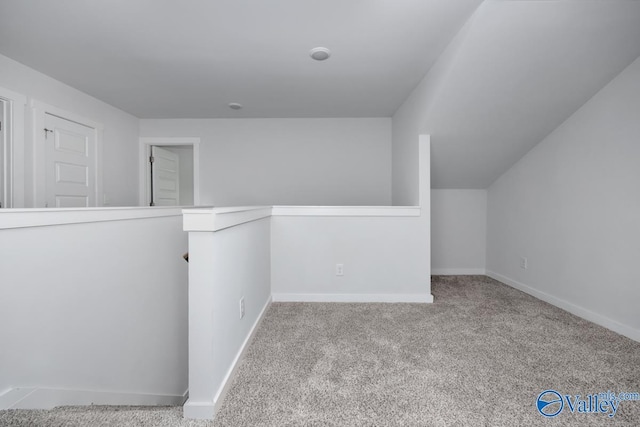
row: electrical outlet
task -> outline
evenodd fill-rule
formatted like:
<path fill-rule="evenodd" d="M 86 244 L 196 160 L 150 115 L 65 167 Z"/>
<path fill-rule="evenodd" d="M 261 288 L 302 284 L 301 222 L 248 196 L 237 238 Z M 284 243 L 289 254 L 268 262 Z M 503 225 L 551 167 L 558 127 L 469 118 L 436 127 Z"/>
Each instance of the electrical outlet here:
<path fill-rule="evenodd" d="M 344 265 L 342 264 L 336 264 L 336 276 L 343 276 L 344 274 Z"/>
<path fill-rule="evenodd" d="M 244 317 L 245 313 L 245 304 L 244 297 L 242 297 L 239 302 L 240 314 L 240 319 L 242 319 Z"/>
<path fill-rule="evenodd" d="M 520 268 L 524 269 L 528 269 L 528 261 L 526 257 L 521 257 L 520 260 Z"/>

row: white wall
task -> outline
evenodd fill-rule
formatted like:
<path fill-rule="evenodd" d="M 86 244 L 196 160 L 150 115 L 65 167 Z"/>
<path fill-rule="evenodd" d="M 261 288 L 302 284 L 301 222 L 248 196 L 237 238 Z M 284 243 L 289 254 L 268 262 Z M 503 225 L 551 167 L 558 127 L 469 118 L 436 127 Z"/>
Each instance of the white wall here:
<path fill-rule="evenodd" d="M 133 211 L 140 219 L 116 219 L 130 216 L 130 212 L 119 210 L 72 212 L 55 210 L 27 213 L 0 212 L 0 239 L 4 248 L 0 260 L 0 325 L 0 343 L 0 406 L 16 403 L 10 395 L 21 397 L 19 388 L 33 392 L 17 406 L 45 407 L 61 404 L 109 403 L 113 404 L 180 404 L 187 389 L 187 264 L 181 257 L 187 250 L 187 236 L 182 230 L 182 217 L 179 209 L 166 210 L 144 208 Z M 74 220 L 101 214 L 103 218 L 97 222 L 17 228 L 4 228 L 14 224 L 12 217 L 21 222 L 33 219 L 35 226 L 55 215 Z M 148 214 L 169 216 L 144 218 Z"/>
<path fill-rule="evenodd" d="M 270 208 L 265 208 L 265 214 L 244 223 L 244 215 L 257 211 L 245 211 L 215 214 L 211 211 L 202 215 L 185 213 L 185 229 L 189 230 L 189 398 L 184 408 L 184 416 L 190 418 L 213 418 L 215 407 L 220 404 L 225 388 L 230 386 L 232 374 L 251 335 L 265 311 L 270 300 L 270 222 L 269 218 Z M 189 226 L 199 220 L 193 217 L 204 216 L 206 224 L 225 220 L 218 217 L 232 218 L 241 217 L 241 221 L 214 231 L 191 231 L 208 229 Z M 246 314 L 240 319 L 239 301 L 244 296 Z"/>
<path fill-rule="evenodd" d="M 432 227 L 431 248 L 432 274 L 484 274 L 485 269 L 486 237 L 486 190 L 433 190 L 431 198 Z M 472 21 L 473 16 L 455 37 L 420 83 L 395 113 L 392 120 L 392 205 L 415 205 L 418 197 L 418 180 L 417 147 L 414 143 L 416 134 L 431 134 L 432 144 L 437 143 L 439 134 L 433 132 L 429 113 L 456 58 L 458 51 Z M 431 163 L 436 165 L 439 159 L 432 154 Z"/>
<path fill-rule="evenodd" d="M 414 141 L 418 148 L 418 183 L 420 207 L 406 208 L 393 207 L 369 208 L 354 208 L 344 207 L 331 209 L 313 208 L 274 208 L 272 222 L 272 291 L 274 300 L 287 301 L 413 302 L 432 302 L 430 282 L 431 271 L 430 238 L 430 148 L 428 135 L 422 135 Z M 343 264 L 344 276 L 336 276 L 336 264 Z"/>
<path fill-rule="evenodd" d="M 429 110 L 435 100 L 443 81 L 450 69 L 460 45 L 468 29 L 471 18 L 449 44 L 436 63 L 395 113 L 392 118 L 392 205 L 417 205 L 418 195 L 418 173 L 416 137 L 421 134 L 427 134 L 431 135 L 432 146 L 439 138 L 428 125 Z M 438 158 L 432 158 L 432 162 L 437 162 Z"/>
<path fill-rule="evenodd" d="M 431 190 L 431 252 L 432 274 L 485 274 L 486 256 L 486 234 L 487 190 Z"/>
<path fill-rule="evenodd" d="M 488 193 L 488 237 L 487 268 L 492 276 L 632 338 L 640 341 L 640 271 L 637 264 L 640 259 L 640 119 L 640 58 L 633 63 L 492 185 Z M 528 269 L 519 268 L 520 257 L 528 257 Z"/>
<path fill-rule="evenodd" d="M 428 237 L 427 218 L 422 217 L 276 216 L 272 217 L 272 289 L 274 301 L 331 301 L 354 302 L 431 302 Z M 344 276 L 336 276 L 336 264 L 344 264 Z"/>
<path fill-rule="evenodd" d="M 0 54 L 0 86 L 28 97 L 76 114 L 104 125 L 103 154 L 104 176 L 103 174 L 104 192 L 108 195 L 109 204 L 115 206 L 136 206 L 138 201 L 137 187 L 130 184 L 137 182 L 138 160 L 138 119 L 135 117 L 8 58 Z M 31 124 L 31 108 L 27 106 L 25 137 L 26 189 L 18 189 L 27 192 L 27 203 L 31 197 L 30 189 L 33 185 L 31 161 L 28 156 L 32 154 L 33 134 Z"/>
<path fill-rule="evenodd" d="M 200 137 L 201 204 L 220 206 L 266 205 L 389 205 L 391 201 L 391 120 L 387 118 L 358 119 L 214 119 L 140 120 L 140 135 L 144 137 Z"/>

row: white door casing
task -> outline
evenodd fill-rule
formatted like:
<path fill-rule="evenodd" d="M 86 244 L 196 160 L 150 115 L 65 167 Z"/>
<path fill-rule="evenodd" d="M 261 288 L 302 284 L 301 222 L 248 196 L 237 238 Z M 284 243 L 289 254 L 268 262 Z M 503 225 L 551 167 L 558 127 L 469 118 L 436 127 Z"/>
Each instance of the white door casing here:
<path fill-rule="evenodd" d="M 0 208 L 4 208 L 7 207 L 6 197 L 8 190 L 6 186 L 7 182 L 5 178 L 8 174 L 7 167 L 7 157 L 6 153 L 8 140 L 6 136 L 8 122 L 6 118 L 7 109 L 4 104 L 8 104 L 5 100 L 0 98 Z"/>
<path fill-rule="evenodd" d="M 179 185 L 179 156 L 175 153 L 157 146 L 151 146 L 151 157 L 153 160 L 151 165 L 152 173 L 152 196 L 153 206 L 176 206 L 180 205 Z"/>
<path fill-rule="evenodd" d="M 0 86 L 0 95 L 4 108 L 4 120 L 3 125 L 4 141 L 0 141 L 0 148 L 3 152 L 1 171 L 4 191 L 0 199 L 2 207 L 13 208 L 20 208 L 25 207 L 25 186 L 24 149 L 25 145 L 24 136 L 24 125 L 26 97 L 23 95 L 4 88 Z"/>

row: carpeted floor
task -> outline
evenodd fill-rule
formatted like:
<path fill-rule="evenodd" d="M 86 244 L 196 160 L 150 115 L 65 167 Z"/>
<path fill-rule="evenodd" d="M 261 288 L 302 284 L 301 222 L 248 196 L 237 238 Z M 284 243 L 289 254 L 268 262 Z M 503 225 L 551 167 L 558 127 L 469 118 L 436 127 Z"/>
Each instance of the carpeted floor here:
<path fill-rule="evenodd" d="M 536 399 L 543 390 L 553 389 L 563 394 L 584 396 L 601 392 L 640 392 L 640 344 L 563 311 L 491 279 L 481 276 L 441 276 L 433 278 L 434 304 L 352 304 L 274 303 L 269 310 L 244 360 L 214 423 L 181 419 L 180 407 L 157 408 L 89 407 L 58 408 L 51 411 L 0 411 L 0 426 L 248 426 L 553 426 L 640 425 L 640 401 L 621 402 L 614 418 L 594 413 L 571 413 L 566 406 L 556 418 L 544 418 L 536 408 Z"/>

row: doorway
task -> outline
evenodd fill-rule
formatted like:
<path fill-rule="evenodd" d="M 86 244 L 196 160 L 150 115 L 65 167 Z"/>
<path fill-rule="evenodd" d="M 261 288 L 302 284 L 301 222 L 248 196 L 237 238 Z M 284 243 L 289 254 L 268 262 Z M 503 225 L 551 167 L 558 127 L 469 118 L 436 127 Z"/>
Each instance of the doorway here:
<path fill-rule="evenodd" d="M 199 206 L 199 138 L 165 138 L 141 137 L 140 142 L 140 206 Z"/>
<path fill-rule="evenodd" d="M 150 192 L 151 196 L 150 203 L 151 206 L 193 206 L 193 146 L 151 146 L 150 171 Z"/>

